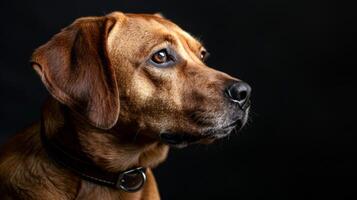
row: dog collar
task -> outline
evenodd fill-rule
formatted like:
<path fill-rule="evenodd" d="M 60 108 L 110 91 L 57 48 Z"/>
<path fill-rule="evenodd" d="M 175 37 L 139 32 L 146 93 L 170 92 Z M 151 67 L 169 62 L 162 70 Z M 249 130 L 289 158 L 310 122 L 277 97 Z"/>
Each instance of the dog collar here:
<path fill-rule="evenodd" d="M 128 192 L 135 192 L 141 189 L 144 185 L 146 181 L 146 173 L 145 175 L 146 168 L 142 167 L 133 168 L 128 170 L 116 173 L 105 171 L 101 169 L 92 163 L 85 161 L 75 157 L 55 143 L 48 138 L 47 137 L 43 126 L 43 122 L 41 122 L 41 137 L 42 143 L 49 157 L 53 160 L 58 164 L 68 169 L 83 179 L 94 183 L 122 190 Z"/>

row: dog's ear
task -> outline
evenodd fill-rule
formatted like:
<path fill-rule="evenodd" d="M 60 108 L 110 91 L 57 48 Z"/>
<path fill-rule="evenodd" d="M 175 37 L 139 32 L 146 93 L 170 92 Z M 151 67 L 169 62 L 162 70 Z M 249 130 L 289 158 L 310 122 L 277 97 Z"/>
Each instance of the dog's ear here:
<path fill-rule="evenodd" d="M 119 92 L 114 70 L 108 57 L 107 42 L 109 32 L 115 23 L 115 19 L 107 17 L 93 17 L 79 19 L 56 35 L 48 42 L 36 50 L 32 57 L 31 64 L 40 76 L 44 84 L 52 96 L 88 121 L 88 122 L 96 127 L 103 129 L 109 129 L 116 124 L 119 114 Z"/>

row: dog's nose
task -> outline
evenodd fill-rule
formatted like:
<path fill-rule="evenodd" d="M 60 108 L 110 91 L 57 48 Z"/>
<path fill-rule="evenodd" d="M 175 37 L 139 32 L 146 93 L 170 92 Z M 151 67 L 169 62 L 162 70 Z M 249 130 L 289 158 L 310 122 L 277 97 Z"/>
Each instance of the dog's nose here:
<path fill-rule="evenodd" d="M 247 103 L 249 100 L 251 92 L 251 87 L 246 83 L 242 81 L 238 81 L 240 82 L 235 82 L 229 86 L 228 87 L 226 90 L 226 93 L 227 95 L 233 102 L 238 103 L 241 108 L 245 108 L 244 107 Z"/>

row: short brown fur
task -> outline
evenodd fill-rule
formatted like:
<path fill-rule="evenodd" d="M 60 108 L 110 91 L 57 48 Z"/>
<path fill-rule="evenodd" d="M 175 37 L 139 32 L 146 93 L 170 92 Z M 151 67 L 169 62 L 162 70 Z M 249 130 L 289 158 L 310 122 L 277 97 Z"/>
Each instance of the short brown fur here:
<path fill-rule="evenodd" d="M 52 200 L 87 199 L 156 200 L 160 198 L 154 177 L 150 169 L 165 160 L 169 147 L 158 140 L 158 133 L 163 131 L 188 132 L 196 136 L 204 128 L 188 114 L 196 109 L 209 114 L 205 117 L 210 120 L 215 115 L 224 115 L 221 111 L 223 106 L 220 95 L 216 91 L 221 91 L 226 81 L 237 80 L 228 75 L 207 67 L 199 57 L 202 46 L 198 41 L 182 30 L 178 26 L 158 15 L 126 14 L 115 12 L 103 17 L 89 17 L 78 19 L 34 52 L 31 62 L 51 95 L 43 107 L 42 120 L 19 133 L 0 149 L 0 198 L 4 200 L 17 199 Z M 121 171 L 136 166 L 142 166 L 150 168 L 147 172 L 148 180 L 143 189 L 135 193 L 127 193 L 120 190 L 94 184 L 81 179 L 68 170 L 58 166 L 47 156 L 40 139 L 40 122 L 44 125 L 48 137 L 59 142 L 78 156 L 85 156 L 94 161 L 100 168 L 113 172 Z M 166 69 L 149 67 L 146 61 L 148 55 L 166 45 L 172 46 L 180 54 L 182 62 L 175 67 Z"/>

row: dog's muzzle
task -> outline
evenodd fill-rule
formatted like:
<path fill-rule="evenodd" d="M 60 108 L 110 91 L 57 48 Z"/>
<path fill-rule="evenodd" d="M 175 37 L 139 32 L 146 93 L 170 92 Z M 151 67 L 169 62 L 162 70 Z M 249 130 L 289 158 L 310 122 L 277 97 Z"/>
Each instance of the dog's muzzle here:
<path fill-rule="evenodd" d="M 247 120 L 249 110 L 251 102 L 250 103 L 251 87 L 247 83 L 240 81 L 234 81 L 229 84 L 224 91 L 225 97 L 229 102 L 228 107 L 238 111 L 231 111 L 228 117 L 223 121 L 228 124 L 220 126 L 220 124 L 210 129 L 206 130 L 199 134 L 186 133 L 182 133 L 164 132 L 160 134 L 160 139 L 162 142 L 172 146 L 181 147 L 204 140 L 213 140 L 221 138 L 226 136 L 230 134 L 234 129 L 239 130 L 244 126 Z"/>

